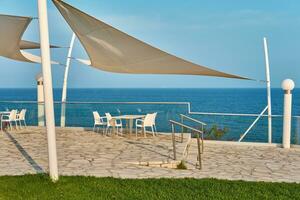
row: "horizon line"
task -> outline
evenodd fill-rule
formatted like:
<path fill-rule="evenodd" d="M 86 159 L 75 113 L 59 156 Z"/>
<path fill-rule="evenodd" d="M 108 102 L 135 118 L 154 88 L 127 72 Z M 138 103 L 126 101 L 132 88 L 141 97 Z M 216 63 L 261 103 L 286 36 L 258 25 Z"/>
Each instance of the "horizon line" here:
<path fill-rule="evenodd" d="M 210 87 L 198 87 L 200 88 L 194 87 L 156 87 L 152 87 L 154 88 L 148 87 L 81 87 L 73 87 L 67 89 L 267 89 L 264 87 Z M 36 87 L 11 87 L 5 88 L 0 87 L 0 91 L 2 89 L 36 89 Z M 274 87 L 270 89 L 283 89 L 280 87 Z M 55 87 L 54 90 L 59 89 L 63 89 L 60 87 Z M 293 89 L 297 89 L 300 87 L 296 87 Z"/>

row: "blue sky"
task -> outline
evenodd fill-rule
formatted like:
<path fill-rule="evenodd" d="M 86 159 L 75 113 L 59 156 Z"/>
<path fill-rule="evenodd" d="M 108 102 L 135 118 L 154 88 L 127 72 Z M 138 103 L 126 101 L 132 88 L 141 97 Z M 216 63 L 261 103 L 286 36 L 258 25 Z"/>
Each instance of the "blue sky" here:
<path fill-rule="evenodd" d="M 265 35 L 269 41 L 272 87 L 279 87 L 282 80 L 286 78 L 291 78 L 300 83 L 300 0 L 238 0 L 228 0 L 224 1 L 216 0 L 190 0 L 186 1 L 172 0 L 154 0 L 150 1 L 132 0 L 92 0 L 88 1 L 72 0 L 65 0 L 70 4 L 144 41 L 171 53 L 199 64 L 204 65 L 220 70 L 257 79 L 265 79 L 264 56 L 262 39 Z M 150 88 L 191 87 L 197 88 L 220 87 L 263 87 L 265 85 L 257 82 L 198 76 L 145 75 L 129 75 L 108 73 L 85 66 L 73 60 L 69 80 L 69 87 L 102 87 L 106 88 L 115 87 L 145 87 Z M 4 88 L 11 87 L 35 87 L 34 77 L 41 69 L 40 65 L 16 62 L 0 57 L 0 87 Z M 48 1 L 51 43 L 63 46 L 68 46 L 71 38 L 72 32 L 51 2 Z M 0 0 L 0 13 L 5 14 L 29 16 L 37 17 L 37 9 L 36 0 Z M 59 89 L 62 85 L 64 67 L 53 65 L 53 86 Z M 23 39 L 29 39 L 35 41 L 39 41 L 38 28 L 38 21 L 34 20 L 25 34 Z M 67 49 L 52 50 L 52 58 L 61 62 L 65 62 Z M 74 57 L 87 58 L 87 56 L 77 39 L 74 53 Z"/>

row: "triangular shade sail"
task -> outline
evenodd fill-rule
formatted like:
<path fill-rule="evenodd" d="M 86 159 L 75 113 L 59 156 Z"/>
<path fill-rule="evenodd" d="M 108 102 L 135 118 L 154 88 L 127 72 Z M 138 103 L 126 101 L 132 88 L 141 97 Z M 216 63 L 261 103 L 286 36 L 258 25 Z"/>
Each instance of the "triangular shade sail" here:
<path fill-rule="evenodd" d="M 30 53 L 24 51 L 21 49 L 37 49 L 41 47 L 38 43 L 27 41 L 22 41 L 21 38 L 32 19 L 32 18 L 28 17 L 24 17 L 4 15 L 0 15 L 0 56 L 8 58 L 19 61 L 28 62 L 34 62 L 39 63 L 41 62 L 41 58 Z M 52 62 L 52 64 L 59 64 L 56 62 Z"/>
<path fill-rule="evenodd" d="M 64 2 L 59 0 L 52 0 L 62 15 L 68 23 L 81 42 L 88 54 L 90 61 L 85 61 L 85 63 L 105 71 L 120 73 L 147 74 L 173 74 L 196 75 L 214 76 L 221 77 L 231 78 L 248 79 L 243 77 L 221 72 L 202 66 L 190 62 L 167 53 L 161 50 L 151 46 L 135 38 L 130 36 L 103 22 L 94 18 Z"/>

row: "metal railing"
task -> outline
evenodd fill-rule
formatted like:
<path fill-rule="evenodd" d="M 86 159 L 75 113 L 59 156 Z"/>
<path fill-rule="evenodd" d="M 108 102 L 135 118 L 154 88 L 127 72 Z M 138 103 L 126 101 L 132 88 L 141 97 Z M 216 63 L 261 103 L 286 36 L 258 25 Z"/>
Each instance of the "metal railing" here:
<path fill-rule="evenodd" d="M 183 125 L 186 118 L 187 120 L 195 123 L 200 124 L 200 129 L 202 132 L 203 133 L 204 133 L 204 126 L 207 126 L 207 124 L 203 122 L 188 116 L 183 114 L 180 114 L 181 122 Z M 186 128 L 182 127 L 181 130 L 182 135 L 181 135 L 182 141 L 183 143 L 183 134 L 185 130 L 184 129 Z M 202 135 L 203 138 L 203 134 Z"/>
<path fill-rule="evenodd" d="M 104 115 L 106 111 L 109 112 L 114 116 L 118 115 L 131 114 L 145 115 L 145 114 L 157 112 L 158 113 L 157 120 L 158 124 L 158 129 L 164 132 L 170 131 L 168 124 L 168 120 L 173 119 L 177 120 L 177 118 L 173 118 L 173 116 L 179 116 L 180 113 L 187 113 L 188 107 L 187 109 L 188 103 L 184 102 L 111 102 L 98 102 L 69 102 L 61 104 L 61 102 L 55 102 L 54 109 L 55 107 L 55 121 L 57 126 L 60 126 L 61 116 L 61 106 L 66 106 L 65 119 L 66 117 L 66 126 L 79 127 L 89 127 L 93 126 L 93 118 L 92 111 L 98 111 L 100 115 Z M 43 103 L 39 103 L 35 101 L 0 101 L 0 111 L 3 111 L 15 109 L 20 110 L 26 108 L 28 112 L 26 117 L 29 125 L 38 126 L 38 119 L 44 119 L 38 117 L 38 111 L 43 109 Z"/>
<path fill-rule="evenodd" d="M 197 159 L 198 163 L 195 165 L 199 167 L 199 169 L 202 169 L 202 155 L 204 150 L 204 146 L 203 131 L 195 129 L 195 128 L 188 126 L 179 122 L 173 121 L 174 120 L 169 120 L 170 124 L 171 123 L 172 130 L 172 134 L 173 152 L 174 160 L 176 160 L 176 145 L 175 130 L 175 126 L 180 126 L 178 127 L 184 128 L 191 131 L 196 134 L 197 142 L 197 148 L 198 152 Z M 199 136 L 201 133 L 201 137 Z"/>
<path fill-rule="evenodd" d="M 191 116 L 199 122 L 205 121 L 208 128 L 215 125 L 226 128 L 229 130 L 225 135 L 216 139 L 235 141 L 239 141 L 243 135 L 242 141 L 261 142 L 268 142 L 264 134 L 266 131 L 266 119 L 269 115 L 262 114 L 224 113 L 196 112 L 191 111 L 191 104 L 188 102 L 118 102 L 109 101 L 105 102 L 74 102 L 66 102 L 66 126 L 85 127 L 91 127 L 93 123 L 92 111 L 99 111 L 100 114 L 104 114 L 104 112 L 112 112 L 113 115 L 119 115 L 118 109 L 124 114 L 144 114 L 154 112 L 158 112 L 158 128 L 160 132 L 171 132 L 170 128 L 168 125 L 168 120 L 180 121 L 181 117 L 184 118 L 184 122 L 192 121 L 197 123 L 196 121 L 190 120 Z M 38 126 L 38 106 L 42 107 L 44 105 L 35 101 L 0 101 L 0 111 L 15 109 L 20 110 L 25 107 L 28 111 L 26 118 L 29 125 Z M 282 133 L 282 119 L 281 121 L 282 115 L 271 115 L 274 121 L 273 126 L 273 142 L 280 142 Z M 295 132 L 300 132 L 300 126 L 298 121 L 300 121 L 300 116 L 293 116 L 293 125 L 296 125 L 294 129 L 294 144 L 300 144 L 300 134 Z M 61 118 L 61 102 L 55 102 L 55 117 L 56 125 L 59 126 Z M 259 118 L 254 125 L 253 123 L 258 116 Z M 244 133 L 248 133 L 247 134 L 243 136 Z M 198 124 L 202 127 L 201 123 Z"/>
<path fill-rule="evenodd" d="M 192 121 L 200 124 L 204 126 L 208 125 L 207 124 L 203 122 L 190 117 L 183 114 L 181 114 L 179 115 L 183 118 L 181 119 L 188 119 Z"/>

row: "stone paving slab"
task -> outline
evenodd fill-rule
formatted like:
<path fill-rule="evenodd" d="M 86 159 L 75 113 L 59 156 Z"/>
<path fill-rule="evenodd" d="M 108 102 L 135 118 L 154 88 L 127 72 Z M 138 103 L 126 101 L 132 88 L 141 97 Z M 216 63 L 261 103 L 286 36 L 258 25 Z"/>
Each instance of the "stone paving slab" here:
<path fill-rule="evenodd" d="M 146 138 L 109 137 L 79 128 L 57 128 L 57 147 L 59 167 L 59 173 L 62 175 L 78 175 L 104 177 L 135 178 L 182 178 L 186 177 L 201 178 L 217 178 L 221 179 L 255 181 L 290 182 L 300 182 L 300 148 L 294 148 L 287 150 L 275 146 L 263 145 L 238 145 L 231 143 L 218 143 L 206 142 L 203 157 L 203 170 L 196 169 L 197 154 L 196 141 L 192 140 L 191 145 L 187 159 L 188 170 L 181 170 L 151 166 L 139 165 L 138 163 L 152 162 L 165 163 L 172 162 L 172 145 L 170 136 L 160 136 L 154 137 L 150 136 Z M 45 129 L 36 127 L 31 127 L 24 130 L 4 132 L 0 132 L 0 176 L 5 175 L 19 175 L 26 174 L 43 173 L 48 171 L 48 160 L 46 134 Z M 177 153 L 180 154 L 184 147 L 184 143 L 177 143 Z"/>

